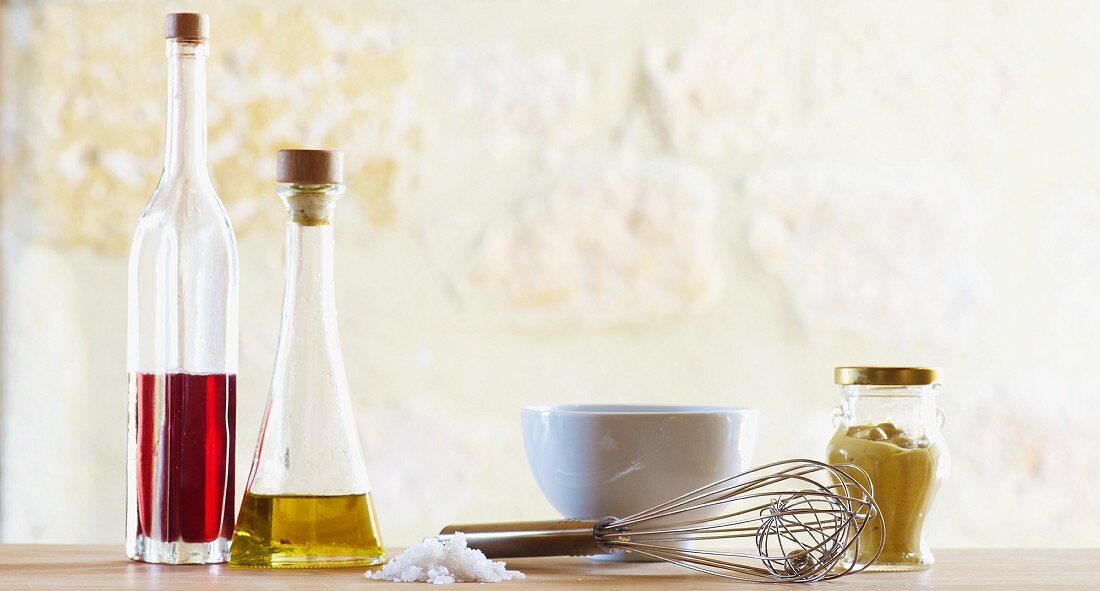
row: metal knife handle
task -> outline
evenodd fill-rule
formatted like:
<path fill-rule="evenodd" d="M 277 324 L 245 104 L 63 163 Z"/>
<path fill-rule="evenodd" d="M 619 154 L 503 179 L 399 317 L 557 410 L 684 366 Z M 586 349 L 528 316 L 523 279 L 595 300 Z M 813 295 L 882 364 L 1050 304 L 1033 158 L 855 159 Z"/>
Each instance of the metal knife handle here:
<path fill-rule="evenodd" d="M 465 536 L 469 547 L 480 550 L 489 558 L 539 557 L 544 556 L 579 556 L 609 553 L 598 544 L 594 531 L 599 522 L 583 520 L 561 520 L 557 521 L 536 521 L 482 524 L 458 524 L 445 526 L 438 537 L 441 541 L 450 539 L 456 532 L 462 532 Z"/>

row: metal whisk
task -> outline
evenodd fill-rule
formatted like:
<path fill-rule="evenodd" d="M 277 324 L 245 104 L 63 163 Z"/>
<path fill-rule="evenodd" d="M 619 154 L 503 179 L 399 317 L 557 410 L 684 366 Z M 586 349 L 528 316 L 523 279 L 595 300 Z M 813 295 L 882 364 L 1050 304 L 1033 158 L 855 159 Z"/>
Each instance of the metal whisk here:
<path fill-rule="evenodd" d="M 807 459 L 793 459 L 768 464 L 710 484 L 659 505 L 624 518 L 608 517 L 597 521 L 571 520 L 445 526 L 438 537 L 443 541 L 462 531 L 470 547 L 482 550 L 488 558 L 610 554 L 625 551 L 676 564 L 694 570 L 736 580 L 764 582 L 808 582 L 832 579 L 864 568 L 855 568 L 860 534 L 873 519 L 885 526 L 866 473 L 854 465 L 832 465 Z M 734 539 L 752 540 L 755 551 L 716 548 L 713 543 Z M 882 537 L 874 557 L 882 550 Z"/>

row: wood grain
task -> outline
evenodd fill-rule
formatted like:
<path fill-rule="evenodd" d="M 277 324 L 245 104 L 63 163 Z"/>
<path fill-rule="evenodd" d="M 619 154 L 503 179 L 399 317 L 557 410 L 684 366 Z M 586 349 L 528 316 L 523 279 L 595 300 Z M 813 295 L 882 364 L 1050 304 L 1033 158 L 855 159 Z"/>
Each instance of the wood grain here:
<path fill-rule="evenodd" d="M 274 591 L 319 589 L 330 590 L 407 591 L 418 587 L 365 579 L 363 569 L 281 571 L 233 569 L 222 566 L 160 566 L 130 562 L 123 557 L 121 546 L 0 545 L 0 589 L 7 591 L 64 590 L 148 590 L 255 590 Z M 858 590 L 939 591 L 1001 589 L 1009 590 L 1100 589 L 1100 550 L 937 550 L 937 565 L 932 570 L 918 573 L 862 573 L 830 582 L 805 587 L 838 591 Z M 772 588 L 748 583 L 739 584 L 661 564 L 641 563 L 597 563 L 577 558 L 509 560 L 509 567 L 521 569 L 529 578 L 492 586 L 493 591 L 520 589 L 547 591 L 592 589 L 653 591 L 668 589 L 729 591 Z"/>

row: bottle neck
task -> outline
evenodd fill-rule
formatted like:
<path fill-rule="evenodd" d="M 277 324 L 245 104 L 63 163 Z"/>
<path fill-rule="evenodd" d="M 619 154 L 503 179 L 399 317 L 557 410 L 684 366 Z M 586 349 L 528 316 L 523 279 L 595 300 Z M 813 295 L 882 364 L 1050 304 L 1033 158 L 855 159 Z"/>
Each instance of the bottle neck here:
<path fill-rule="evenodd" d="M 310 333 L 311 340 L 316 344 L 333 345 L 328 341 L 336 336 L 334 252 L 334 236 L 332 225 L 305 225 L 289 221 L 286 233 L 287 250 L 286 273 L 286 292 L 284 304 L 284 322 L 291 324 L 297 333 L 303 331 Z"/>
<path fill-rule="evenodd" d="M 207 157 L 206 76 L 206 62 L 209 49 L 207 43 L 187 40 L 169 40 L 166 45 L 169 62 L 168 95 L 168 119 L 165 144 L 164 173 L 165 179 L 183 176 L 208 180 Z"/>
<path fill-rule="evenodd" d="M 279 191 L 288 208 L 287 243 L 286 294 L 284 304 L 284 321 L 291 324 L 295 332 L 304 331 L 309 334 L 306 339 L 317 339 L 336 349 L 333 354 L 339 354 L 336 333 L 335 309 L 334 235 L 331 223 L 336 196 L 344 190 L 340 185 L 284 185 Z"/>

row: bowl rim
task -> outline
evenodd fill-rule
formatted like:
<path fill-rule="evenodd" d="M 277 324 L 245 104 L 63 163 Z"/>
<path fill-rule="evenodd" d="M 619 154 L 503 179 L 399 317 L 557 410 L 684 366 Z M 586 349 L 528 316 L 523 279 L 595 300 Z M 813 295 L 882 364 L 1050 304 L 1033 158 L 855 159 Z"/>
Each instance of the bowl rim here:
<path fill-rule="evenodd" d="M 661 405 L 639 404 L 581 404 L 571 403 L 569 404 L 548 404 L 530 405 L 522 407 L 522 413 L 594 416 L 632 416 L 675 415 L 710 415 L 753 414 L 758 412 L 757 408 L 751 407 L 708 405 Z"/>

